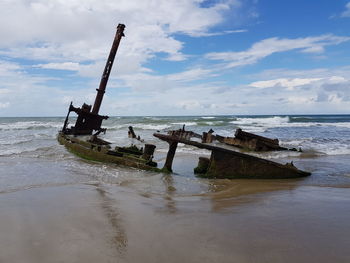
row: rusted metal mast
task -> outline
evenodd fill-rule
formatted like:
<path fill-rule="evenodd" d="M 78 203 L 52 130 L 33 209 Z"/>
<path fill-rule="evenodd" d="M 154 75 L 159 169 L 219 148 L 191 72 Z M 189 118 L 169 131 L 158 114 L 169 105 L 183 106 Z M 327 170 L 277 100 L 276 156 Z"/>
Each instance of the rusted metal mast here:
<path fill-rule="evenodd" d="M 99 133 L 106 130 L 101 128 L 102 121 L 108 118 L 108 116 L 102 116 L 98 114 L 102 101 L 105 91 L 106 87 L 113 64 L 119 45 L 121 39 L 124 35 L 123 31 L 125 28 L 125 24 L 118 24 L 117 30 L 110 52 L 99 86 L 94 104 L 93 108 L 91 111 L 92 106 L 84 103 L 81 108 L 74 107 L 71 102 L 68 112 L 62 131 L 65 134 L 84 135 L 88 135 L 93 133 L 93 131 L 97 131 Z M 73 111 L 78 115 L 75 126 L 68 128 L 68 122 L 69 114 Z"/>
<path fill-rule="evenodd" d="M 109 77 L 113 64 L 119 45 L 121 39 L 124 35 L 123 30 L 124 32 L 125 25 L 123 24 L 119 24 L 117 28 L 117 30 L 112 47 L 111 48 L 109 56 L 104 69 L 102 77 L 100 83 L 98 90 L 97 88 L 97 93 L 96 97 L 92 111 L 93 114 L 98 114 L 102 101 L 105 91 L 106 87 Z"/>

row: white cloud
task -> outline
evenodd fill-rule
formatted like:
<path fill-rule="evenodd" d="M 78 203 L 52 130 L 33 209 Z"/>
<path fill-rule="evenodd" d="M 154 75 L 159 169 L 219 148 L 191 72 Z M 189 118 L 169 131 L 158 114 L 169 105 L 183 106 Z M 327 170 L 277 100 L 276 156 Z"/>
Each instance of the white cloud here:
<path fill-rule="evenodd" d="M 251 48 L 245 51 L 237 52 L 217 52 L 209 53 L 205 56 L 209 59 L 214 60 L 220 60 L 225 62 L 225 68 L 231 68 L 246 65 L 253 64 L 266 57 L 276 53 L 284 52 L 294 50 L 300 50 L 305 53 L 318 53 L 323 51 L 325 46 L 341 44 L 343 42 L 350 41 L 350 37 L 337 36 L 329 34 L 330 35 L 323 35 L 316 37 L 311 37 L 292 39 L 271 38 L 265 39 L 254 44 L 253 44 Z"/>
<path fill-rule="evenodd" d="M 10 103 L 8 102 L 3 102 L 5 103 L 0 102 L 0 109 L 6 108 L 9 107 Z"/>
<path fill-rule="evenodd" d="M 272 105 L 279 104 L 279 110 L 289 109 L 289 112 L 298 112 L 302 113 L 309 112 L 313 113 L 322 112 L 348 112 L 350 109 L 349 100 L 350 102 L 350 68 L 348 67 L 334 69 L 317 69 L 300 71 L 283 69 L 267 70 L 259 74 L 254 76 L 254 78 L 263 78 L 267 80 L 253 82 L 249 84 L 247 89 L 248 95 L 252 101 L 258 101 L 258 98 L 264 97 L 264 102 L 259 102 L 260 106 L 268 103 Z M 272 78 L 274 77 L 284 77 L 282 78 Z"/>
<path fill-rule="evenodd" d="M 272 69 L 264 70 L 258 73 L 252 74 L 251 73 L 250 78 L 254 79 L 267 80 L 281 78 L 331 78 L 333 79 L 337 77 L 347 79 L 350 74 L 350 66 L 342 66 L 344 67 L 326 68 L 317 68 L 306 70 L 307 69 L 296 70 L 284 68 L 276 68 Z"/>
<path fill-rule="evenodd" d="M 145 65 L 160 54 L 164 60 L 178 62 L 189 58 L 182 51 L 184 43 L 175 38 L 173 34 L 183 34 L 193 37 L 208 34 L 215 26 L 224 21 L 226 12 L 232 8 L 237 7 L 238 0 L 223 0 L 206 7 L 201 6 L 203 1 L 193 0 L 150 0 L 122 0 L 118 1 L 108 0 L 63 0 L 57 1 L 35 0 L 0 0 L 0 56 L 8 58 L 12 61 L 27 60 L 26 65 L 0 60 L 0 103 L 9 103 L 7 108 L 2 107 L 1 115 L 55 115 L 64 113 L 67 108 L 62 106 L 73 100 L 76 106 L 83 102 L 91 103 L 95 95 L 93 86 L 97 87 L 115 32 L 115 27 L 119 21 L 126 24 L 125 35 L 121 42 L 108 86 L 113 92 L 113 87 L 126 88 L 118 99 L 118 104 L 125 105 L 124 114 L 130 114 L 130 110 L 137 109 L 144 105 L 148 105 L 149 101 L 155 102 L 149 108 L 156 108 L 154 104 L 163 105 L 161 101 L 166 99 L 165 94 L 172 96 L 173 106 L 183 99 L 170 91 L 176 88 L 187 88 L 185 83 L 208 76 L 212 71 L 198 67 L 174 74 L 158 75 Z M 47 81 L 54 79 L 39 69 L 64 70 L 74 71 L 68 77 L 78 76 L 94 78 L 91 84 L 82 79 L 81 85 L 87 90 L 79 90 L 71 85 L 69 89 L 58 81 L 53 83 Z M 111 106 L 117 103 L 106 93 L 105 100 L 112 100 Z M 137 104 L 131 103 L 131 97 Z M 67 73 L 56 73 L 60 76 Z M 164 108 L 170 106 L 164 103 Z M 108 104 L 104 108 L 111 108 Z"/>
<path fill-rule="evenodd" d="M 215 76 L 215 74 L 213 74 L 213 70 L 200 68 L 194 68 L 189 70 L 178 73 L 168 75 L 167 77 L 171 80 L 183 82 L 186 82 L 200 79 L 207 78 L 211 76 Z"/>
<path fill-rule="evenodd" d="M 178 106 L 186 110 L 192 110 L 200 107 L 201 103 L 200 105 L 199 101 L 195 100 L 184 100 L 186 101 L 182 101 L 178 103 Z"/>
<path fill-rule="evenodd" d="M 223 52 L 206 54 L 210 60 L 221 60 L 218 64 L 209 63 L 198 56 L 183 53 L 185 43 L 179 40 L 177 33 L 193 37 L 206 37 L 245 32 L 244 28 L 240 30 L 215 31 L 220 23 L 228 20 L 226 15 L 229 10 L 231 20 L 237 14 L 231 11 L 238 6 L 239 0 L 204 1 L 200 0 L 132 0 L 99 0 L 61 0 L 57 1 L 37 0 L 2 0 L 0 4 L 0 56 L 5 55 L 7 60 L 0 60 L 0 115 L 64 115 L 71 99 L 75 106 L 80 106 L 83 102 L 92 103 L 95 96 L 95 89 L 101 76 L 114 34 L 116 23 L 121 22 L 126 24 L 125 36 L 121 43 L 101 110 L 102 114 L 121 115 L 168 114 L 172 115 L 191 114 L 233 114 L 270 113 L 297 110 L 303 111 L 310 105 L 327 104 L 330 111 L 335 104 L 344 111 L 350 110 L 346 103 L 350 97 L 347 87 L 349 83 L 350 69 L 301 71 L 271 70 L 253 78 L 250 85 L 242 84 L 243 77 L 234 84 L 226 76 L 220 82 L 207 79 L 221 75 L 223 67 L 229 68 L 256 63 L 260 60 L 275 53 L 296 50 L 304 53 L 317 54 L 324 52 L 326 47 L 348 41 L 348 37 L 329 35 L 293 39 L 271 38 L 257 42 L 249 49 L 239 52 Z M 161 73 L 151 69 L 153 63 L 159 59 L 168 60 L 160 62 L 186 68 L 175 73 Z M 57 76 L 66 76 L 80 82 L 79 85 L 67 85 L 67 80 L 62 83 L 46 75 L 45 71 L 40 69 L 68 70 L 73 72 L 57 72 Z M 26 65 L 14 62 L 17 58 L 26 60 Z M 90 83 L 84 78 L 73 78 L 77 76 L 94 78 Z M 172 63 L 192 59 L 192 62 Z"/>
<path fill-rule="evenodd" d="M 20 66 L 18 64 L 6 61 L 4 61 L 0 60 L 0 77 L 6 76 L 11 72 L 15 71 L 20 70 Z"/>
<path fill-rule="evenodd" d="M 227 30 L 220 32 L 201 32 L 193 35 L 191 36 L 202 37 L 218 36 L 230 34 L 241 33 L 248 32 L 248 30 L 244 29 L 241 29 L 237 30 Z"/>
<path fill-rule="evenodd" d="M 52 63 L 42 64 L 34 65 L 34 67 L 36 67 L 46 69 L 66 70 L 74 71 L 78 71 L 79 69 L 79 63 L 71 62 L 64 62 L 62 63 Z"/>
<path fill-rule="evenodd" d="M 335 84 L 347 82 L 346 78 L 345 78 L 341 76 L 331 76 L 328 81 L 330 83 Z"/>
<path fill-rule="evenodd" d="M 45 85 L 48 80 L 55 80 L 44 76 L 35 76 L 26 72 L 25 68 L 16 63 L 4 61 L 0 61 L 0 105 L 0 116 L 51 116 L 64 115 L 67 105 L 68 107 L 67 100 L 62 100 L 62 98 L 74 97 L 80 105 L 87 97 L 81 95 L 89 93 L 90 89 L 82 91 L 71 89 L 66 89 L 66 90 L 53 87 L 49 87 Z"/>
<path fill-rule="evenodd" d="M 341 17 L 350 17 L 350 2 L 348 2 L 345 7 L 347 9 L 345 11 L 341 13 Z"/>
<path fill-rule="evenodd" d="M 323 53 L 325 51 L 324 46 L 319 46 L 315 45 L 317 46 L 312 46 L 304 49 L 300 51 L 303 53 Z"/>
<path fill-rule="evenodd" d="M 166 58 L 166 60 L 171 61 L 183 61 L 187 59 L 187 56 L 179 52 L 171 54 Z"/>
<path fill-rule="evenodd" d="M 109 50 L 114 27 L 118 21 L 126 24 L 126 32 L 127 38 L 123 39 L 120 49 L 122 56 L 129 60 L 137 58 L 142 64 L 156 53 L 166 53 L 170 61 L 178 61 L 186 59 L 185 55 L 180 52 L 184 44 L 170 36 L 175 33 L 180 33 L 195 36 L 208 33 L 209 29 L 223 21 L 225 12 L 239 1 L 225 0 L 206 8 L 201 7 L 201 1 L 195 0 L 156 0 L 152 1 L 136 0 L 131 1 L 127 0 L 114 1 L 108 0 L 97 1 L 93 0 L 62 0 L 58 1 L 34 0 L 9 0 L 0 2 L 0 53 L 13 57 L 45 60 L 51 63 L 71 61 L 72 62 L 95 61 L 106 57 L 106 50 Z M 16 14 L 16 19 L 13 19 L 13 14 Z"/>
<path fill-rule="evenodd" d="M 343 102 L 344 100 L 344 98 L 340 96 L 338 95 L 340 94 L 331 94 L 329 97 L 329 102 L 339 104 Z"/>
<path fill-rule="evenodd" d="M 250 84 L 249 85 L 249 86 L 261 89 L 275 87 L 282 87 L 287 89 L 288 90 L 293 90 L 297 87 L 303 86 L 319 80 L 321 80 L 321 78 L 296 78 L 292 79 L 280 78 L 281 79 L 277 79 L 262 81 L 257 81 Z"/>
<path fill-rule="evenodd" d="M 287 98 L 288 103 L 290 104 L 303 105 L 313 103 L 315 102 L 315 98 L 311 97 L 299 96 L 291 96 Z"/>
<path fill-rule="evenodd" d="M 230 86 L 225 82 L 218 82 L 216 86 L 214 82 L 207 82 L 195 85 L 191 81 L 215 74 L 202 68 L 197 68 L 175 74 L 170 74 L 161 76 L 145 74 L 139 74 L 135 76 L 129 76 L 125 81 L 126 86 L 135 87 L 131 92 L 118 97 L 118 108 L 107 110 L 109 112 L 128 115 L 129 109 L 136 115 L 143 115 L 144 109 L 151 115 L 158 115 L 163 113 L 165 108 L 170 115 L 194 114 L 272 114 L 277 112 L 281 114 L 300 113 L 316 113 L 321 110 L 325 112 L 345 112 L 350 110 L 350 105 L 347 101 L 350 97 L 349 80 L 350 68 L 337 69 L 333 71 L 325 69 L 317 69 L 306 71 L 300 71 L 276 70 L 253 77 L 261 80 L 245 85 L 234 85 Z M 268 79 L 268 76 L 283 76 L 283 78 Z M 319 99 L 323 92 L 325 98 Z M 109 107 L 107 102 L 105 107 Z"/>
<path fill-rule="evenodd" d="M 0 55 L 12 58 L 24 59 L 33 61 L 33 67 L 47 69 L 75 71 L 78 76 L 95 78 L 97 83 L 102 73 L 114 34 L 116 23 L 121 22 L 126 24 L 125 37 L 121 42 L 111 77 L 109 87 L 113 87 L 115 82 L 121 83 L 135 90 L 157 91 L 176 87 L 175 82 L 194 80 L 204 76 L 210 70 L 196 69 L 167 76 L 157 76 L 146 64 L 150 59 L 154 59 L 158 54 L 162 54 L 164 60 L 176 62 L 188 59 L 187 55 L 182 53 L 183 43 L 173 37 L 176 32 L 194 37 L 207 34 L 211 29 L 224 20 L 225 11 L 238 7 L 239 0 L 224 0 L 207 7 L 202 7 L 202 1 L 194 0 L 154 0 L 150 1 L 140 0 L 121 0 L 116 2 L 112 0 L 63 0 L 57 1 L 35 0 L 6 0 L 0 2 Z M 235 33 L 234 29 L 224 33 Z M 0 67 L 0 76 L 2 68 L 6 72 L 5 67 Z M 12 18 L 16 13 L 16 19 Z"/>

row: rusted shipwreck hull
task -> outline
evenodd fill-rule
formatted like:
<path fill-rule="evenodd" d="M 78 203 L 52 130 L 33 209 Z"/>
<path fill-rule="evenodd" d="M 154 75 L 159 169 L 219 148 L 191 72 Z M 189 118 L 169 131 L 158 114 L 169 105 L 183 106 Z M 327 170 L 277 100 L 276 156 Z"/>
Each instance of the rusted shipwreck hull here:
<path fill-rule="evenodd" d="M 169 143 L 169 149 L 163 170 L 172 171 L 172 163 L 176 150 L 177 144 L 181 143 L 194 146 L 198 148 L 210 150 L 211 152 L 211 159 L 200 157 L 198 167 L 194 170 L 200 173 L 200 176 L 211 178 L 250 178 L 273 179 L 295 178 L 309 176 L 311 173 L 297 169 L 291 162 L 284 165 L 268 160 L 231 150 L 226 148 L 215 146 L 211 144 L 198 142 L 191 140 L 191 135 L 185 132 L 170 132 L 170 134 L 155 133 L 154 136 Z"/>
<path fill-rule="evenodd" d="M 62 129 L 57 136 L 58 141 L 73 153 L 83 158 L 96 161 L 112 163 L 146 170 L 161 171 L 155 167 L 158 164 L 152 161 L 155 146 L 148 144 L 144 145 L 143 150 L 138 149 L 134 146 L 128 147 L 116 147 L 112 149 L 109 142 L 103 140 L 97 137 L 102 132 L 106 132 L 106 129 L 101 127 L 103 120 L 108 119 L 108 116 L 99 115 L 99 111 L 117 51 L 121 40 L 124 35 L 125 24 L 119 24 L 115 36 L 102 76 L 93 106 L 84 103 L 81 108 L 75 107 L 71 103 Z M 68 127 L 69 116 L 72 111 L 78 115 L 74 126 Z"/>
<path fill-rule="evenodd" d="M 279 139 L 273 139 L 265 137 L 244 131 L 241 129 L 237 129 L 234 137 L 226 137 L 218 135 L 214 135 L 212 129 L 208 132 L 204 132 L 201 137 L 203 143 L 210 143 L 216 141 L 232 146 L 245 149 L 246 150 L 259 152 L 268 151 L 301 151 L 301 149 L 297 150 L 296 148 L 291 148 L 291 149 L 283 147 L 279 145 Z"/>
<path fill-rule="evenodd" d="M 71 152 L 85 159 L 96 161 L 116 164 L 125 166 L 132 167 L 144 170 L 148 170 L 158 172 L 161 170 L 156 168 L 157 164 L 156 162 L 152 161 L 153 153 L 155 146 L 146 144 L 144 149 L 138 149 L 135 147 L 117 147 L 113 150 L 109 143 L 100 139 L 98 142 L 91 142 L 80 137 L 65 134 L 60 132 L 57 137 L 58 141 L 63 145 Z"/>

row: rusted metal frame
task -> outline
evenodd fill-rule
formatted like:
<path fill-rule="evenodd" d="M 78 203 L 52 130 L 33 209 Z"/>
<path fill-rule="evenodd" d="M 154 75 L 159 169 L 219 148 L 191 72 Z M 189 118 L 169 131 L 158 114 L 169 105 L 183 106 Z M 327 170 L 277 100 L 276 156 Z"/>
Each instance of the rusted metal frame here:
<path fill-rule="evenodd" d="M 117 28 L 116 37 L 115 35 L 114 41 L 112 45 L 108 59 L 106 63 L 100 83 L 98 90 L 97 88 L 97 93 L 96 97 L 92 111 L 93 114 L 98 114 L 102 101 L 105 91 L 106 87 L 109 77 L 114 61 L 119 45 L 121 39 L 124 35 L 123 30 L 124 32 L 125 25 L 123 24 L 119 24 Z"/>
<path fill-rule="evenodd" d="M 228 149 L 215 146 L 185 139 L 180 137 L 167 135 L 158 133 L 154 133 L 153 135 L 160 139 L 168 142 L 170 146 L 167 156 L 166 164 L 168 164 L 163 167 L 170 171 L 171 171 L 171 166 L 174 156 L 176 149 L 175 145 L 177 146 L 178 143 L 182 143 L 194 146 L 198 148 L 210 150 L 212 151 L 211 156 L 211 161 L 213 158 L 213 156 L 227 156 L 222 159 L 216 159 L 213 167 L 211 163 L 208 170 L 213 170 L 217 172 L 216 167 L 220 162 L 220 167 L 227 167 L 229 171 L 224 172 L 232 172 L 230 168 L 231 163 L 227 157 L 230 156 L 236 160 L 243 160 L 248 163 L 252 163 L 257 165 L 257 167 L 268 167 L 274 171 L 283 171 L 284 169 L 288 169 L 284 171 L 291 171 L 291 169 L 294 171 L 295 177 L 304 176 L 310 175 L 310 173 L 299 170 L 294 167 L 292 163 L 284 165 L 268 160 L 264 159 L 254 156 L 245 154 Z M 269 178 L 268 174 L 262 176 L 262 178 Z M 283 178 L 282 174 L 279 178 Z"/>
<path fill-rule="evenodd" d="M 108 118 L 108 116 L 102 116 L 98 114 L 102 101 L 105 91 L 108 80 L 119 45 L 121 39 L 124 35 L 123 30 L 124 32 L 125 25 L 119 24 L 117 28 L 117 31 L 111 48 L 110 53 L 105 66 L 97 93 L 92 111 L 91 110 L 91 106 L 84 103 L 81 108 L 74 108 L 71 102 L 69 109 L 62 131 L 67 134 L 82 135 L 87 135 L 92 134 L 93 130 L 98 131 L 104 131 L 104 129 L 101 129 L 102 121 Z M 69 129 L 67 128 L 68 120 L 68 116 L 71 111 L 74 111 L 78 116 L 75 125 Z"/>
<path fill-rule="evenodd" d="M 168 172 L 172 172 L 172 165 L 173 161 L 176 151 L 178 143 L 177 141 L 170 141 L 169 139 L 168 144 L 169 142 L 169 148 L 166 159 L 163 169 L 164 171 Z"/>
<path fill-rule="evenodd" d="M 277 139 L 272 139 L 262 136 L 247 132 L 246 132 L 241 129 L 237 129 L 235 133 L 235 138 L 242 139 L 242 140 L 257 139 L 257 140 L 265 142 L 269 144 L 270 145 L 274 145 L 278 147 L 279 145 L 279 140 Z"/>

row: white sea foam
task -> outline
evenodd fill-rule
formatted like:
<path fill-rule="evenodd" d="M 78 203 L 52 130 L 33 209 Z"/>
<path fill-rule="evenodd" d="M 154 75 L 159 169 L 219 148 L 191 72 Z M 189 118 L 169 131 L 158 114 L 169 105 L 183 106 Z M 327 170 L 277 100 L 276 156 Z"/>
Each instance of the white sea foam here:
<path fill-rule="evenodd" d="M 116 129 L 122 129 L 132 126 L 133 128 L 145 130 L 163 130 L 171 127 L 171 125 L 165 124 L 149 124 L 137 123 L 135 124 L 129 123 L 125 124 L 117 125 L 107 125 L 105 126 L 106 128 L 111 130 Z"/>
<path fill-rule="evenodd" d="M 281 124 L 280 127 L 314 127 L 318 126 L 329 127 L 350 128 L 350 122 L 341 122 L 337 123 L 329 122 L 295 122 L 291 123 Z"/>
<path fill-rule="evenodd" d="M 204 156 L 210 155 L 210 151 L 209 151 L 205 149 L 200 149 L 193 147 L 187 147 L 189 146 L 184 147 L 180 147 L 178 146 L 176 150 L 176 153 L 190 154 L 197 155 L 206 155 Z M 162 149 L 159 149 L 157 150 L 158 152 L 167 153 L 168 151 L 167 147 Z"/>
<path fill-rule="evenodd" d="M 212 125 L 213 126 L 218 125 L 223 123 L 223 121 L 208 121 L 206 122 L 203 123 L 209 126 Z"/>
<path fill-rule="evenodd" d="M 275 117 L 257 118 L 237 118 L 229 123 L 234 124 L 243 129 L 249 132 L 263 132 L 270 128 L 283 127 L 311 127 L 320 126 L 333 127 L 346 128 L 350 128 L 350 122 L 340 122 L 336 123 L 330 122 L 290 122 L 290 117 L 285 117 L 273 116 Z"/>
<path fill-rule="evenodd" d="M 9 145 L 22 144 L 32 141 L 32 138 L 1 138 L 0 141 L 0 145 Z"/>
<path fill-rule="evenodd" d="M 177 125 L 181 125 L 190 126 L 194 126 L 198 124 L 195 122 L 175 122 L 170 124 Z"/>
<path fill-rule="evenodd" d="M 289 122 L 289 117 L 285 117 L 273 116 L 275 117 L 255 118 L 237 118 L 234 120 L 229 123 L 231 123 L 236 125 L 245 130 L 249 132 L 263 132 L 267 130 L 269 128 L 276 127 L 280 127 L 280 126 Z"/>
<path fill-rule="evenodd" d="M 289 117 L 285 117 L 273 116 L 275 117 L 259 118 L 237 118 L 236 120 L 229 122 L 231 123 L 241 125 L 277 125 L 290 122 L 289 121 Z"/>
<path fill-rule="evenodd" d="M 347 143 L 338 142 L 324 143 L 311 143 L 310 141 L 310 144 L 306 144 L 305 146 L 315 150 L 318 152 L 329 155 L 349 155 L 350 153 L 350 145 Z"/>
<path fill-rule="evenodd" d="M 252 152 L 251 152 L 248 154 L 262 158 L 271 159 L 277 159 L 291 157 L 296 157 L 300 155 L 302 153 L 295 151 L 273 151 L 269 152 L 260 153 Z"/>
<path fill-rule="evenodd" d="M 348 147 L 337 147 L 333 149 L 332 148 L 325 150 L 326 154 L 331 155 L 350 155 L 350 148 Z"/>
<path fill-rule="evenodd" d="M 1 147 L 0 152 L 0 156 L 5 156 L 21 154 L 31 152 L 35 152 L 42 147 L 38 146 L 32 145 L 30 146 L 26 146 L 25 148 L 16 146 L 14 147 Z"/>
<path fill-rule="evenodd" d="M 215 119 L 215 117 L 211 116 L 207 116 L 203 117 L 200 118 L 204 119 Z"/>
<path fill-rule="evenodd" d="M 325 123 L 327 127 L 328 126 L 332 126 L 344 128 L 350 128 L 350 122 L 341 122 L 337 123 Z"/>
<path fill-rule="evenodd" d="M 310 152 L 308 151 L 315 152 L 316 154 L 339 155 L 345 155 L 350 154 L 350 146 L 349 142 L 339 140 L 339 141 L 335 140 L 323 141 L 318 141 L 312 138 L 303 138 L 305 139 L 296 140 L 284 141 L 280 141 L 280 145 L 291 148 L 293 147 L 298 148 L 300 147 L 303 151 L 304 152 Z"/>
<path fill-rule="evenodd" d="M 302 139 L 285 140 L 279 140 L 279 143 L 280 145 L 288 148 L 299 147 L 303 145 L 305 145 L 305 143 L 307 143 L 311 142 L 312 138 L 304 138 Z"/>
<path fill-rule="evenodd" d="M 22 122 L 5 123 L 1 123 L 0 126 L 0 130 L 23 130 L 30 129 L 49 128 L 58 128 L 62 127 L 62 123 L 58 122 L 48 122 L 34 121 L 30 121 L 24 122 L 26 121 L 20 121 Z"/>
<path fill-rule="evenodd" d="M 312 117 L 302 116 L 295 116 L 291 117 L 291 119 L 296 119 L 294 120 L 302 119 L 306 119 L 304 120 L 308 119 L 312 119 Z"/>
<path fill-rule="evenodd" d="M 137 128 L 145 130 L 163 130 L 171 127 L 170 125 L 164 124 L 137 124 L 132 127 Z"/>

